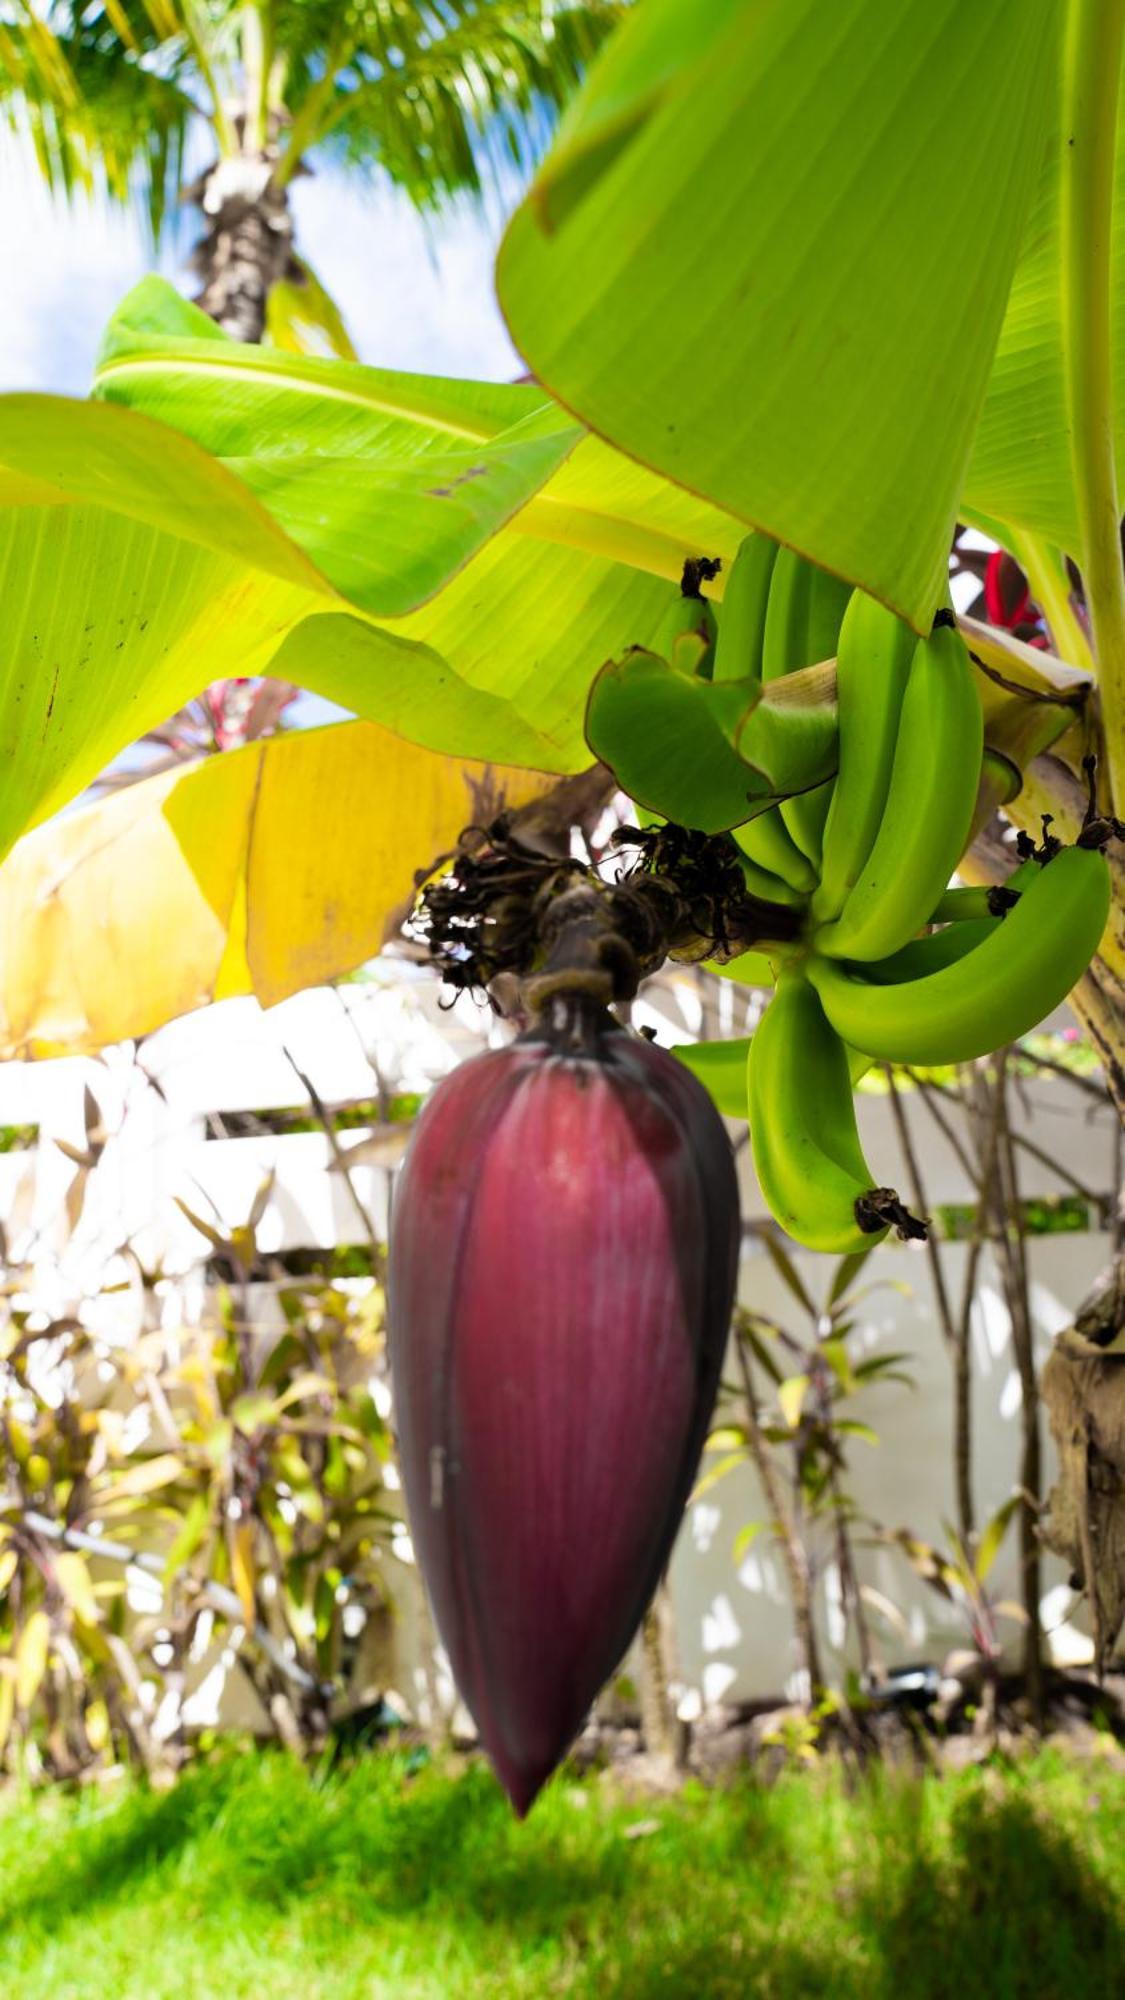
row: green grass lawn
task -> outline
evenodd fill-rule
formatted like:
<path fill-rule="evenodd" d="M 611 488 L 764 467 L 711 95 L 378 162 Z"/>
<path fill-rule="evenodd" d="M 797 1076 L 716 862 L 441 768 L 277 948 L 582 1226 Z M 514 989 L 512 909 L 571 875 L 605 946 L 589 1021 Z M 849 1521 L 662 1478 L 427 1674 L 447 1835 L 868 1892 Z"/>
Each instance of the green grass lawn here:
<path fill-rule="evenodd" d="M 1125 1778 L 1098 1763 L 1074 1765 L 1056 1756 L 919 1783 L 876 1777 L 850 1798 L 836 1773 L 794 1774 L 767 1791 L 746 1781 L 714 1793 L 693 1785 L 675 1802 L 625 1803 L 596 1782 L 557 1780 L 523 1826 L 514 1822 L 487 1772 L 410 1774 L 401 1757 L 374 1754 L 347 1772 L 317 1779 L 278 1754 L 247 1754 L 190 1772 L 171 1793 L 134 1788 L 0 1801 L 0 1993 L 12 2000 L 459 2000 L 459 1996 L 581 1995 L 600 2000 L 727 2000 L 727 1996 L 956 2000 L 1084 2000 L 1125 1993 Z"/>

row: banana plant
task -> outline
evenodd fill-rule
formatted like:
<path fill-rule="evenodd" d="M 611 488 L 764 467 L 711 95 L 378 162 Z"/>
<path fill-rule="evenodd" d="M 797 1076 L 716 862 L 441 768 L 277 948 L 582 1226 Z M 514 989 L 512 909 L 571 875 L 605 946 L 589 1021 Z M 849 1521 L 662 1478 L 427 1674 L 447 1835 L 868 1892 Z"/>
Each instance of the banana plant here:
<path fill-rule="evenodd" d="M 683 0 L 656 0 L 626 20 L 595 69 L 507 237 L 499 265 L 500 293 L 519 340 L 560 404 L 534 386 L 441 385 L 237 347 L 164 287 L 143 286 L 109 329 L 92 407 L 0 406 L 10 570 L 19 610 L 5 734 L 21 747 L 5 802 L 12 831 L 51 810 L 107 760 L 128 713 L 134 732 L 188 694 L 202 654 L 222 673 L 233 653 L 344 702 L 430 748 L 573 772 L 595 747 L 650 808 L 673 796 L 681 821 L 726 829 L 742 788 L 750 817 L 739 839 L 748 891 L 813 901 L 833 782 L 825 768 L 836 703 L 843 769 L 850 698 L 823 675 L 811 697 L 801 674 L 834 639 L 806 573 L 837 583 L 835 627 L 850 583 L 928 643 L 958 514 L 1013 540 L 1064 661 L 990 628 L 969 629 L 989 755 L 974 794 L 1036 824 L 1046 794 L 1068 841 L 1087 830 L 1082 756 L 1095 753 L 1106 788 L 1116 739 L 1113 688 L 1102 686 L 1103 727 L 1086 703 L 1105 587 L 1077 526 L 1093 448 L 1050 418 L 1079 408 L 1097 358 L 1091 272 L 1112 166 L 1060 141 L 1095 70 L 1100 117 L 1115 65 L 1093 63 L 1089 6 L 1004 3 L 962 35 L 961 9 L 911 0 L 880 35 L 872 0 L 849 0 L 827 29 L 811 5 L 723 4 L 701 26 Z M 774 563 L 759 666 L 733 670 L 725 642 L 691 672 L 665 636 L 693 564 L 712 603 L 727 597 L 748 525 L 792 550 Z M 906 940 L 921 911 L 922 874 L 909 868 L 895 902 L 873 925 L 824 912 L 859 953 Z M 939 762 L 956 775 L 956 814 L 935 803 L 952 850 L 966 835 L 975 726 L 967 709 L 950 720 Z M 1115 919 L 1078 998 L 1104 1042 L 1114 956 Z M 908 751 L 926 771 L 918 726 L 910 722 L 882 847 L 896 850 L 912 806 Z M 1086 863 L 1088 919 L 1065 968 L 1095 925 L 1102 875 Z M 846 991 L 825 975 L 819 1000 L 843 1020 Z M 879 903 L 878 880 L 844 882 L 861 903 Z M 1040 900 L 1064 901 L 1059 871 L 1045 869 Z M 630 280 L 618 250 L 634 238 L 644 249 Z M 1061 550 L 1077 551 L 1083 591 L 1071 587 Z M 802 800 L 794 742 L 812 745 Z M 880 714 L 907 716 L 890 677 Z M 708 804 L 720 770 L 734 806 Z M 1066 272 L 1068 317 L 1051 317 Z M 60 558 L 74 592 L 53 591 Z M 888 108 L 873 143 L 870 106 Z M 577 337 L 587 298 L 594 333 Z"/>

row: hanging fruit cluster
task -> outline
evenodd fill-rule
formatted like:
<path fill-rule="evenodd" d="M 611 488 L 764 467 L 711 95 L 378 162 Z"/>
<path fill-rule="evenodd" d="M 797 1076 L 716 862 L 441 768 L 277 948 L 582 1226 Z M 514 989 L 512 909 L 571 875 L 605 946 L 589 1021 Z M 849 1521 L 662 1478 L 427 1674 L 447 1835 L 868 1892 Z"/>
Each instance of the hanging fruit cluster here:
<path fill-rule="evenodd" d="M 847 1254 L 887 1233 L 925 1234 L 891 1189 L 875 1184 L 859 1143 L 852 1086 L 873 1059 L 925 1064 L 968 1060 L 1023 1034 L 1070 991 L 1096 949 L 1109 911 L 1109 874 L 1101 849 L 1117 828 L 1091 808 L 1077 845 L 1023 842 L 1022 864 L 1003 891 L 948 889 L 975 825 L 1019 785 L 1019 772 L 986 745 L 973 665 L 949 611 L 921 639 L 874 601 L 759 536 L 746 540 L 731 569 L 719 619 L 701 594 L 720 566 L 702 558 L 688 564 L 657 651 L 634 649 L 598 674 L 587 713 L 589 743 L 656 822 L 628 838 L 637 858 L 607 872 L 537 845 L 500 819 L 423 890 L 423 923 L 434 962 L 455 986 L 516 981 L 528 1027 L 510 1046 L 462 1067 L 432 1094 L 401 1174 L 390 1235 L 389 1327 L 403 1477 L 416 1549 L 458 1685 L 517 1812 L 525 1812 L 628 1645 L 666 1563 L 709 1425 L 734 1297 L 740 1230 L 732 1150 L 709 1096 L 684 1068 L 611 1015 L 666 958 L 731 961 L 750 948 L 767 956 L 776 990 L 750 1046 L 748 1108 L 755 1167 L 768 1208 L 791 1235 L 813 1249 Z"/>
<path fill-rule="evenodd" d="M 770 961 L 777 989 L 750 1047 L 747 1105 L 755 1165 L 764 1199 L 781 1226 L 809 1248 L 840 1253 L 857 1250 L 892 1223 L 904 1234 L 921 1233 L 887 1190 L 876 1187 L 859 1145 L 851 1086 L 873 1060 L 930 1065 L 972 1060 L 1025 1034 L 1067 996 L 1096 950 L 1108 917 L 1111 884 L 1102 848 L 1115 829 L 1093 806 L 1076 846 L 1023 843 L 1024 863 L 1001 892 L 947 889 L 978 822 L 1018 789 L 1021 773 L 986 745 L 974 665 L 950 611 L 939 611 L 930 634 L 920 638 L 884 606 L 761 536 L 751 536 L 733 561 L 718 619 L 698 593 L 709 577 L 691 564 L 657 653 L 634 651 L 602 670 L 592 693 L 588 719 L 591 744 L 655 807 L 675 797 L 695 745 L 709 744 L 719 782 L 712 792 L 740 856 L 747 890 L 776 916 L 763 922 L 761 947 Z M 659 740 L 638 747 L 634 698 L 642 692 L 666 714 L 677 713 L 686 747 L 674 772 Z M 738 823 L 731 802 L 739 787 L 754 815 Z"/>

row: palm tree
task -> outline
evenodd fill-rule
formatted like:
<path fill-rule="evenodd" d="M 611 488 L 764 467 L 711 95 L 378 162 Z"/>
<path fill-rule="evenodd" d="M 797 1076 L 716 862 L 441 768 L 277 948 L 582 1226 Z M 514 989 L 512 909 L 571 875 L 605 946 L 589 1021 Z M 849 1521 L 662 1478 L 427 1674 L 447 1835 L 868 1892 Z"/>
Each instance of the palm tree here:
<path fill-rule="evenodd" d="M 341 316 L 295 249 L 290 184 L 316 158 L 383 174 L 419 210 L 432 210 L 458 195 L 478 200 L 514 173 L 527 172 L 551 133 L 556 113 L 630 0 L 39 0 L 0 0 L 0 115 L 31 136 L 42 174 L 60 196 L 99 190 L 144 209 L 155 248 L 181 201 L 201 209 L 204 231 L 191 260 L 202 281 L 197 303 L 227 332 L 243 341 L 322 347 L 355 358 Z M 107 782 L 122 784 L 186 755 L 228 748 L 282 727 L 295 689 L 270 680 L 218 683 L 146 740 L 158 757 L 115 770 Z M 187 180 L 186 154 L 208 136 L 216 156 L 201 174 Z"/>
<path fill-rule="evenodd" d="M 294 250 L 289 188 L 314 158 L 331 158 L 383 174 L 420 210 L 430 209 L 459 194 L 478 199 L 510 169 L 526 170 L 549 134 L 556 111 L 629 0 L 39 0 L 0 0 L 0 113 L 31 135 L 47 183 L 62 193 L 103 188 L 115 199 L 141 202 L 157 242 L 177 201 L 193 201 L 203 212 L 204 232 L 193 259 L 203 281 L 197 302 L 227 331 L 241 340 L 259 341 L 267 331 L 270 295 L 300 285 L 309 317 L 332 348 L 347 351 L 338 315 Z M 216 157 L 190 184 L 184 179 L 188 143 L 208 128 Z"/>

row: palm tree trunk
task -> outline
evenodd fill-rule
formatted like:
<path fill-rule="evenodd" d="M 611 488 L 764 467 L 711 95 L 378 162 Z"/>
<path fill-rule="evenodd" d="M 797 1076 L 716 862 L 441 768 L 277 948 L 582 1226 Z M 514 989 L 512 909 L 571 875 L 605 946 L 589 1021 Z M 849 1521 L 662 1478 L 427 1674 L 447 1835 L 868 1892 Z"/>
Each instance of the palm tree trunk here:
<path fill-rule="evenodd" d="M 193 253 L 192 264 L 203 280 L 196 302 L 223 330 L 241 342 L 260 343 L 265 330 L 268 295 L 273 285 L 294 273 L 293 222 L 286 189 L 275 183 L 271 153 L 223 158 L 184 193 L 202 209 L 207 227 Z"/>

